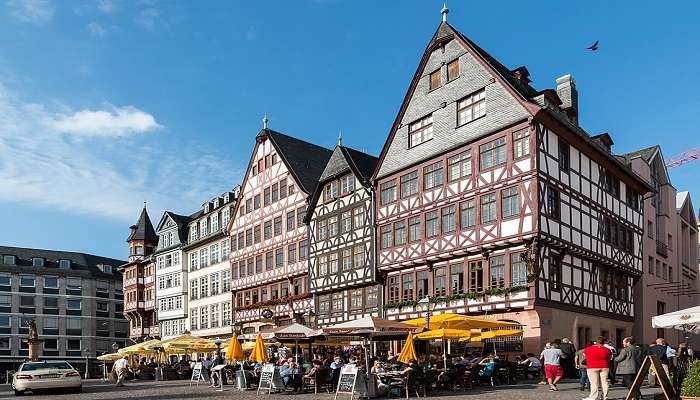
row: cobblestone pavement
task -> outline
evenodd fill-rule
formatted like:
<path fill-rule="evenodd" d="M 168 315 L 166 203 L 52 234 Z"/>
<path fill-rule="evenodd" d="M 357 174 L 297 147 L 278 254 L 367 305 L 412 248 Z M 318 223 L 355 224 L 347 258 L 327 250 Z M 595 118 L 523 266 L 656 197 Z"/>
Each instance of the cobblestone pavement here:
<path fill-rule="evenodd" d="M 129 382 L 126 386 L 118 388 L 98 380 L 84 381 L 84 389 L 82 394 L 63 393 L 53 392 L 34 395 L 25 395 L 25 398 L 40 400 L 48 399 L 57 400 L 124 400 L 128 399 L 149 400 L 161 399 L 168 400 L 191 399 L 234 398 L 238 400 L 250 399 L 289 400 L 333 400 L 333 394 L 277 394 L 257 396 L 255 391 L 240 392 L 236 390 L 231 386 L 226 386 L 226 391 L 219 392 L 212 388 L 202 385 L 190 387 L 189 382 L 179 381 L 153 382 Z M 577 384 L 573 380 L 559 385 L 559 392 L 550 392 L 547 386 L 534 383 L 522 383 L 492 387 L 476 387 L 473 391 L 463 392 L 447 392 L 430 394 L 427 398 L 434 399 L 456 400 L 461 399 L 486 399 L 495 400 L 506 399 L 529 400 L 547 400 L 551 399 L 574 400 L 579 400 L 587 394 L 580 391 Z M 610 399 L 623 399 L 626 393 L 625 387 L 616 386 L 611 389 Z M 4 385 L 0 389 L 0 400 L 15 398 L 9 387 Z M 643 389 L 646 399 L 652 399 L 648 395 L 659 391 L 655 390 Z M 349 400 L 347 396 L 341 396 L 339 400 Z"/>

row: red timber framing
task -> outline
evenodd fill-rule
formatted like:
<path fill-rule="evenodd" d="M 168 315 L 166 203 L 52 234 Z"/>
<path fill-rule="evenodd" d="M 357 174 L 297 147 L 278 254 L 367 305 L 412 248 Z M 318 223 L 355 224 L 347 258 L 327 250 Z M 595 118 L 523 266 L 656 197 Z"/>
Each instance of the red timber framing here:
<path fill-rule="evenodd" d="M 311 296 L 308 289 L 308 237 L 307 228 L 303 221 L 307 206 L 307 200 L 311 193 L 308 174 L 313 174 L 313 170 L 301 172 L 303 163 L 298 161 L 307 155 L 311 160 L 316 154 L 324 164 L 331 151 L 264 128 L 257 136 L 255 147 L 227 230 L 232 242 L 230 260 L 232 274 L 233 318 L 234 322 L 242 322 L 247 332 L 259 330 L 261 325 L 282 325 L 299 320 L 313 309 Z M 261 312 L 266 309 L 273 311 L 273 321 L 261 321 Z M 300 178 L 300 172 L 305 174 L 306 179 Z M 292 149 L 301 154 L 292 154 Z"/>

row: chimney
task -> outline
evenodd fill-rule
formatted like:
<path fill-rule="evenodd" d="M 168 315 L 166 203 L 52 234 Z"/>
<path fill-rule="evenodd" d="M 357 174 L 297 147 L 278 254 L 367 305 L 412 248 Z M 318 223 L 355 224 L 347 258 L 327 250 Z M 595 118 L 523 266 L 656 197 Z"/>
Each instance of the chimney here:
<path fill-rule="evenodd" d="M 562 102 L 561 108 L 575 125 L 578 125 L 578 94 L 574 78 L 569 74 L 568 74 L 556 79 L 556 85 L 557 83 L 556 91 Z"/>

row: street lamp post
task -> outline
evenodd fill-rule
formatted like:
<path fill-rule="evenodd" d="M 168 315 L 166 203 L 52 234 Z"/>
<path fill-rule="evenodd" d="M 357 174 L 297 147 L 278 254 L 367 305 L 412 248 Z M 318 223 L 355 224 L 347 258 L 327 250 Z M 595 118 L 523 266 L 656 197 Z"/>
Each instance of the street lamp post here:
<path fill-rule="evenodd" d="M 214 341 L 214 343 L 217 347 L 217 358 L 221 356 L 221 346 L 222 342 L 221 338 L 217 337 Z"/>
<path fill-rule="evenodd" d="M 89 348 L 85 348 L 84 351 L 86 364 L 85 365 L 85 372 L 84 377 L 85 379 L 89 379 Z"/>
<path fill-rule="evenodd" d="M 418 301 L 418 305 L 422 306 L 420 307 L 425 307 L 426 312 L 425 313 L 425 329 L 428 330 L 430 329 L 430 324 L 431 308 L 432 304 L 430 300 L 430 297 L 426 295 L 425 297 Z"/>

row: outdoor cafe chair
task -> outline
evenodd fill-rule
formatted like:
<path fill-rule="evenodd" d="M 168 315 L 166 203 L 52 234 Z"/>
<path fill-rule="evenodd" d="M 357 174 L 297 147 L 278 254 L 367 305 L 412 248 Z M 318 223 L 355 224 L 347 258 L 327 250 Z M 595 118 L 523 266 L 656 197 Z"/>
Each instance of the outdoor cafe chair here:
<path fill-rule="evenodd" d="M 316 371 L 315 375 L 311 377 L 305 377 L 303 385 L 305 390 L 309 388 L 313 387 L 315 394 L 319 394 L 318 393 L 319 388 L 325 389 L 327 393 L 330 393 L 332 386 L 332 382 L 330 382 L 331 372 L 329 369 L 322 369 Z"/>

